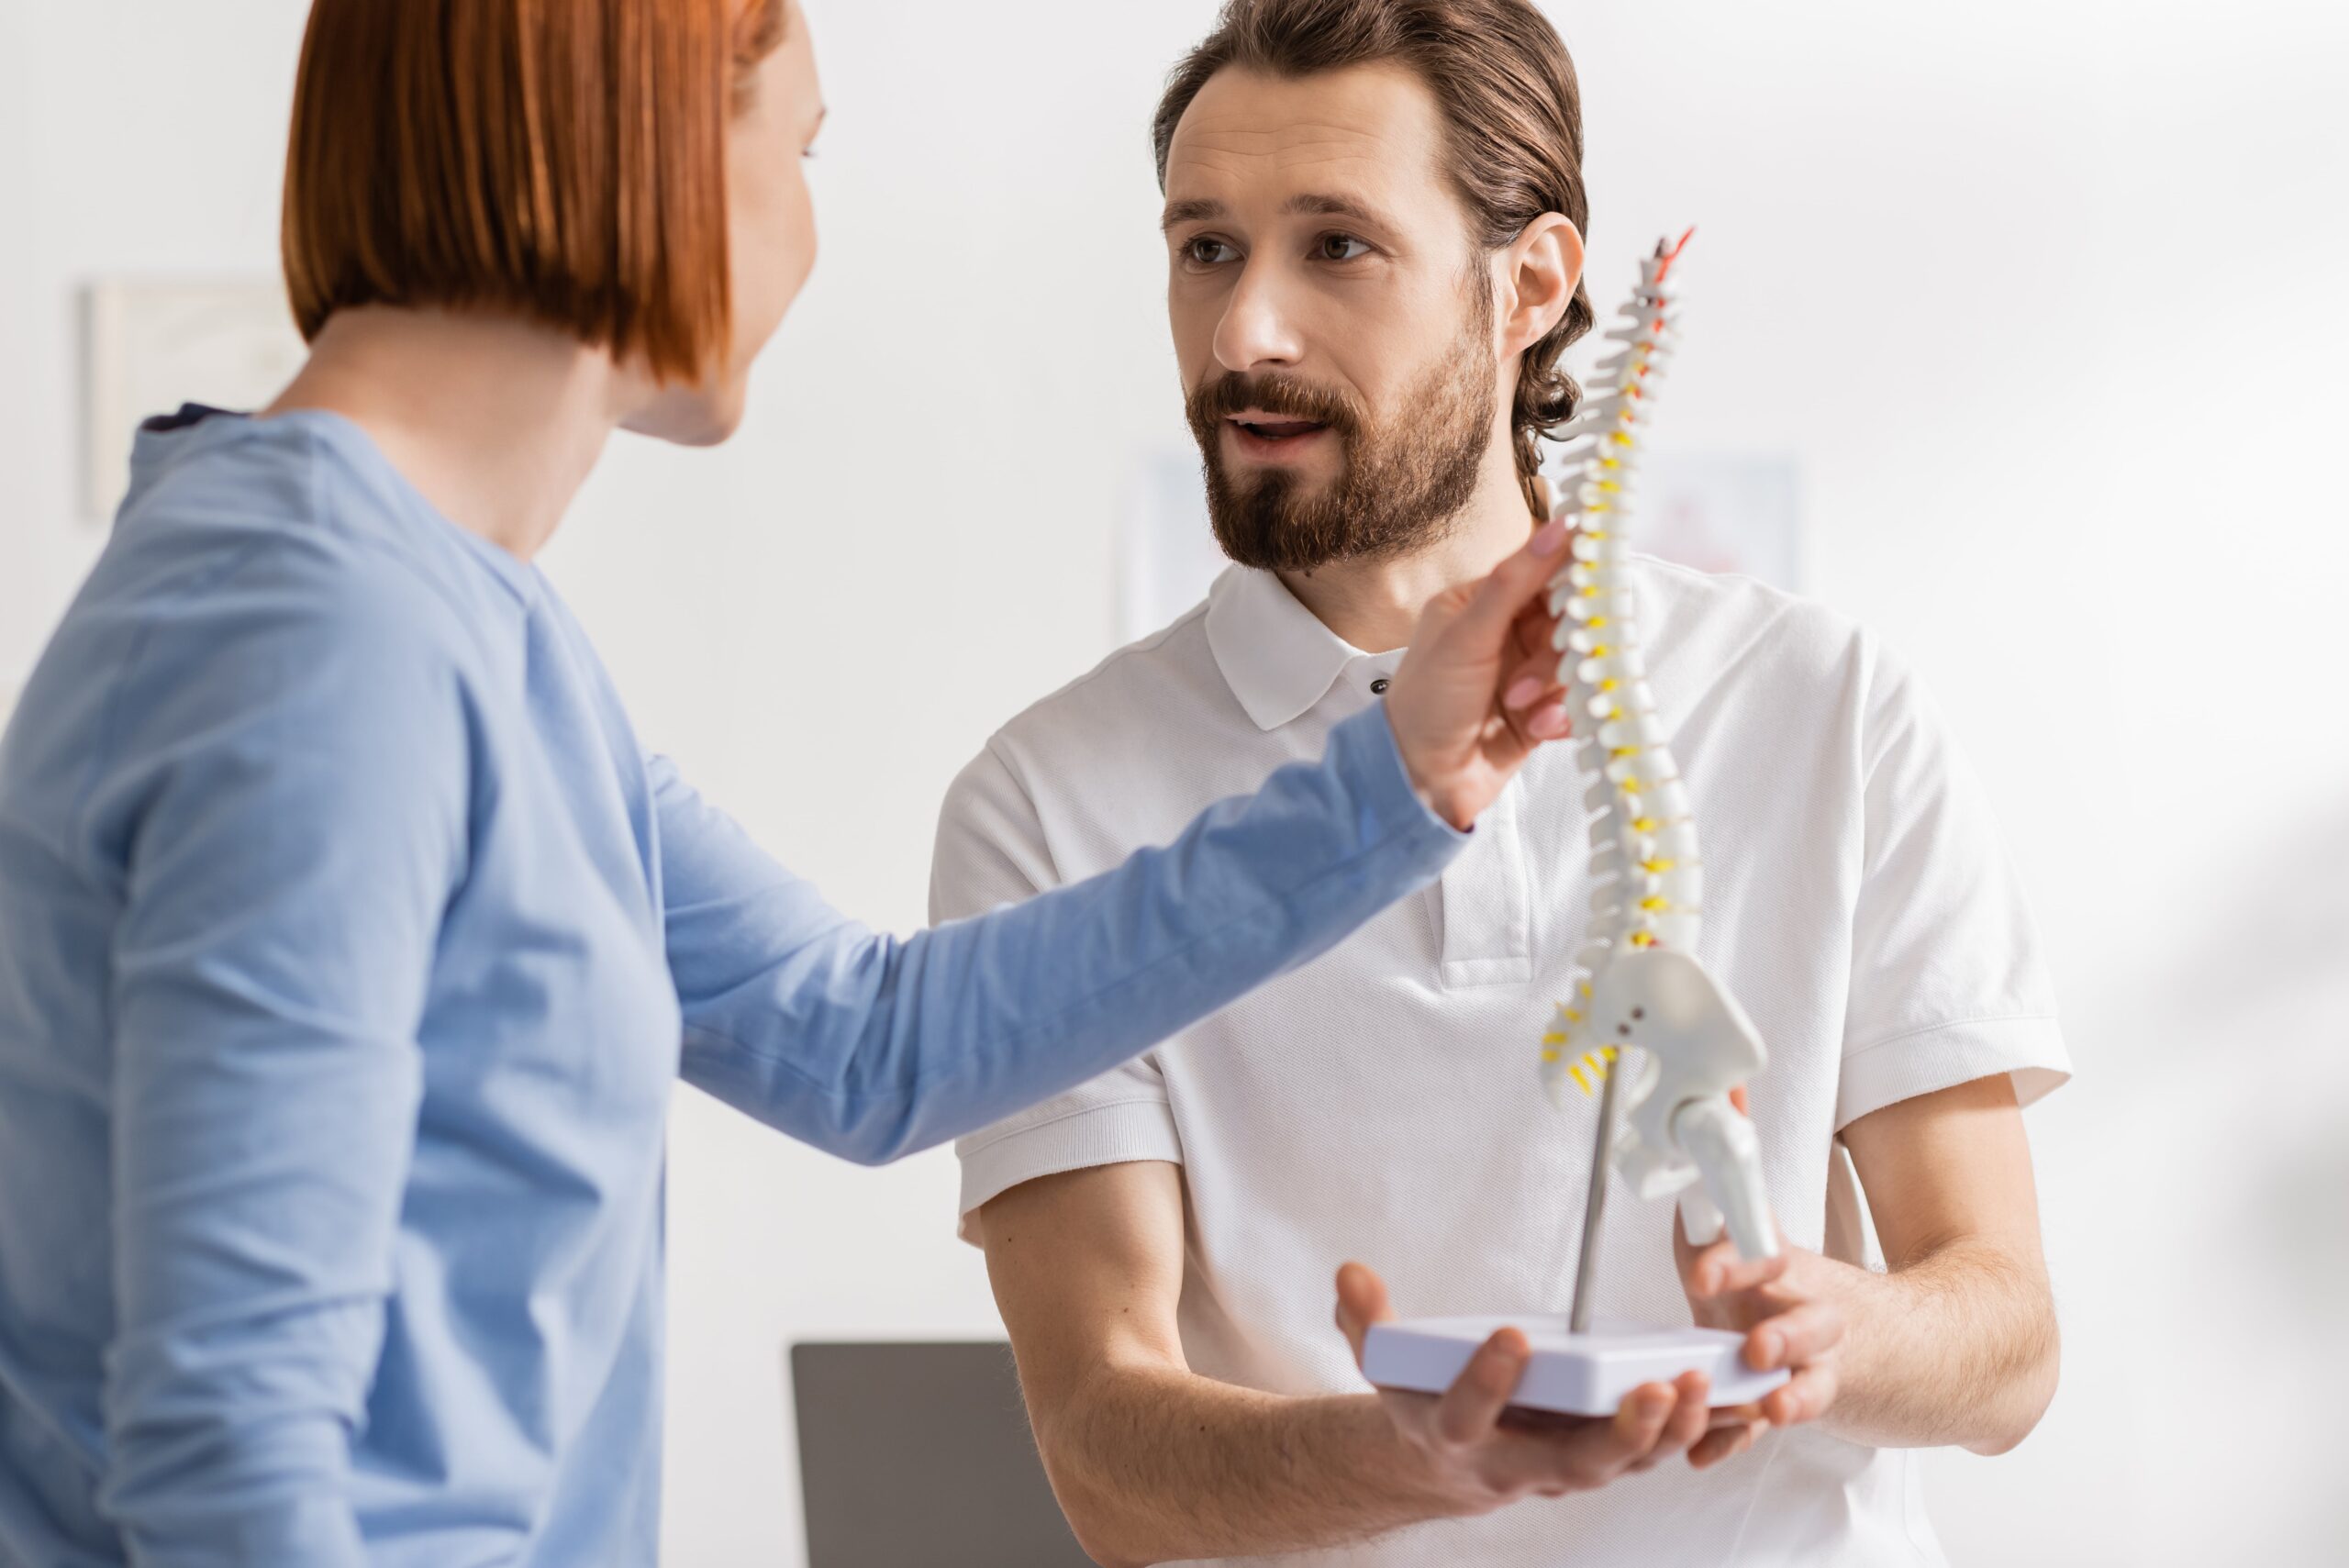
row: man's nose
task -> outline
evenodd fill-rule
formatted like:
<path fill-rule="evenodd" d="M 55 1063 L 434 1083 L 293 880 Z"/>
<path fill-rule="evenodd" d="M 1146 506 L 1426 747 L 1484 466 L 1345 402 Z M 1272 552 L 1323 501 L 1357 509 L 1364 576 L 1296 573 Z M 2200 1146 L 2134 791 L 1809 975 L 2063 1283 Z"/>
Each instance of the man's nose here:
<path fill-rule="evenodd" d="M 1228 299 L 1215 336 L 1214 349 L 1219 363 L 1229 373 L 1244 373 L 1267 368 L 1294 366 L 1301 357 L 1302 346 L 1283 299 L 1284 289 L 1275 269 L 1253 258 L 1242 269 Z"/>

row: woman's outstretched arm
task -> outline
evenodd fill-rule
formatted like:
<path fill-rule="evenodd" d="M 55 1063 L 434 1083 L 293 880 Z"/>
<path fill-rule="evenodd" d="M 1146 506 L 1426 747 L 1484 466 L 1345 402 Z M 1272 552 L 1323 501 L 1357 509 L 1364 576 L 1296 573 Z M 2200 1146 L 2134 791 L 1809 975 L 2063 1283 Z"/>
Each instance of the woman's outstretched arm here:
<path fill-rule="evenodd" d="M 668 950 L 685 1017 L 685 1076 L 756 1118 L 822 1148 L 863 1162 L 882 1162 L 983 1126 L 1100 1073 L 1326 950 L 1372 916 L 1434 878 L 1464 841 L 1464 829 L 1544 735 L 1560 729 L 1547 617 L 1530 604 L 1553 569 L 1564 538 L 1553 527 L 1482 581 L 1438 595 L 1385 703 L 1336 726 L 1322 758 L 1277 770 L 1256 793 L 1208 807 L 1170 845 L 1139 851 L 1116 871 L 903 940 L 874 933 L 838 914 L 659 762 L 653 764 Z"/>

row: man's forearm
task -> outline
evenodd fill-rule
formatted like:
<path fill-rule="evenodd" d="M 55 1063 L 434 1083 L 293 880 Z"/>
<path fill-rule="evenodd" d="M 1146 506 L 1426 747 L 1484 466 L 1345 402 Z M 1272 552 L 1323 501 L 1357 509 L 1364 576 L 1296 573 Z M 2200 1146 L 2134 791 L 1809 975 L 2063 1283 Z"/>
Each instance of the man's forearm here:
<path fill-rule="evenodd" d="M 2057 1328 L 2043 1273 L 1987 1241 L 1969 1240 L 1947 1243 L 1885 1275 L 1820 1258 L 1824 1289 L 1842 1307 L 1848 1325 L 1837 1400 L 1821 1425 L 1852 1440 L 1887 1447 L 1959 1445 L 1986 1454 L 2006 1451 L 2026 1437 L 2053 1397 L 2058 1364 Z"/>
<path fill-rule="evenodd" d="M 1062 1411 L 1041 1421 L 1039 1433 L 1060 1499 L 1087 1551 L 1107 1562 L 1139 1565 L 1174 1559 L 1261 1554 L 1354 1542 L 1409 1523 L 1462 1511 L 1426 1485 L 1374 1395 L 1292 1397 L 1240 1388 L 1172 1367 L 1106 1369 Z"/>

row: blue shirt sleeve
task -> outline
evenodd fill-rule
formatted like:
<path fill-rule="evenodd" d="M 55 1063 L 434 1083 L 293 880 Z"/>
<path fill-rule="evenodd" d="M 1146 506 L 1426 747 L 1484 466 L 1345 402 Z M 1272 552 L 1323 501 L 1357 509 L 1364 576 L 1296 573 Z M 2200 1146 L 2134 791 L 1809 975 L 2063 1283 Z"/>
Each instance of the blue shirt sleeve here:
<path fill-rule="evenodd" d="M 1425 808 L 1409 787 L 1382 706 L 1339 724 L 1321 760 L 1279 769 L 1257 794 L 1212 806 L 1168 846 L 1139 851 L 1116 871 L 901 940 L 852 923 L 758 850 L 734 823 L 699 799 L 663 760 L 653 762 L 668 951 L 685 1018 L 684 1076 L 729 1103 L 801 1140 L 862 1162 L 881 1162 L 978 1128 L 1094 1076 L 1326 950 L 1373 915 L 1435 877 L 1466 840 Z"/>
<path fill-rule="evenodd" d="M 351 1445 L 380 1348 L 400 1197 L 412 1152 L 422 1073 L 417 1037 L 444 906 L 462 872 L 466 840 L 467 739 L 454 676 L 391 599 L 298 550 L 272 550 L 163 612 L 108 698 L 110 738 L 95 771 L 84 831 L 106 843 L 88 861 L 123 868 L 113 1008 L 117 1324 L 103 1396 L 111 1465 L 101 1500 L 141 1568 L 217 1568 L 263 1562 L 358 1568 L 367 1560 L 348 1496 Z"/>

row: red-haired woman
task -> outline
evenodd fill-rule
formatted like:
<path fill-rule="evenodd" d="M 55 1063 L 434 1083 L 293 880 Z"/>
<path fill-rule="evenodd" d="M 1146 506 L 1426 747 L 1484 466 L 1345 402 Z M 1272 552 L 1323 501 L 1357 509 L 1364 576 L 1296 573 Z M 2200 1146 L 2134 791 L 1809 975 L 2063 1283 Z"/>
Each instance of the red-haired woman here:
<path fill-rule="evenodd" d="M 285 272 L 312 359 L 273 406 L 251 418 L 190 408 L 143 428 L 117 532 L 31 679 L 0 754 L 0 1562 L 429 1566 L 650 1562 L 657 1536 L 662 1145 L 670 1084 L 680 1073 L 784 1131 L 853 1159 L 880 1162 L 975 1127 L 1095 1073 L 1316 952 L 1436 873 L 1533 743 L 1564 727 L 1530 605 L 1560 542 L 1548 531 L 1483 585 L 1434 609 L 1384 705 L 1339 728 L 1321 761 L 1291 767 L 1108 876 L 904 941 L 870 932 L 832 911 L 639 745 L 591 648 L 533 562 L 615 428 L 714 443 L 738 423 L 749 368 L 807 275 L 816 243 L 799 159 L 821 116 L 806 22 L 771 0 L 484 0 L 462 6 L 317 0 L 304 49 L 286 189 Z"/>

